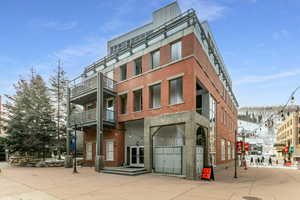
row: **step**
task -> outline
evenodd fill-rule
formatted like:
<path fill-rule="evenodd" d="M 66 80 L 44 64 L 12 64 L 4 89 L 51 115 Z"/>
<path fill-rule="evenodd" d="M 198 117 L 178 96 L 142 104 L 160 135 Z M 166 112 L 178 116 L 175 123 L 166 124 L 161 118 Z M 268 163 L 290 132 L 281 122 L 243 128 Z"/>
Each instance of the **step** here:
<path fill-rule="evenodd" d="M 134 176 L 141 175 L 149 172 L 145 170 L 141 171 L 136 171 L 132 172 L 117 170 L 104 170 L 106 169 L 102 170 L 103 173 L 114 174 L 121 175 Z"/>

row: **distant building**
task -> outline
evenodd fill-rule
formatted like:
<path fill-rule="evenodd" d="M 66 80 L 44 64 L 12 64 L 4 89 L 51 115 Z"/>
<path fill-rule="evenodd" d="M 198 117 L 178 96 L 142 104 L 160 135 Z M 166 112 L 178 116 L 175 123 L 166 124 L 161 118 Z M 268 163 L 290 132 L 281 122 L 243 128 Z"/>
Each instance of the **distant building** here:
<path fill-rule="evenodd" d="M 277 152 L 277 158 L 280 159 L 284 159 L 289 160 L 293 162 L 298 161 L 300 161 L 300 114 L 297 112 L 292 112 L 277 128 L 277 132 L 275 145 L 274 146 Z"/>
<path fill-rule="evenodd" d="M 237 126 L 237 110 L 238 104 L 232 89 L 232 82 L 207 22 L 200 22 L 193 9 L 182 13 L 177 3 L 177 1 L 153 12 L 152 22 L 108 41 L 108 55 L 91 65 L 86 67 L 82 75 L 70 82 L 69 89 L 69 105 L 74 104 L 84 107 L 83 112 L 75 113 L 68 112 L 69 119 L 68 123 L 69 127 L 82 129 L 84 133 L 84 160 L 86 165 L 95 166 L 97 171 L 110 167 L 117 167 L 121 166 L 145 168 L 149 172 L 181 175 L 190 178 L 195 178 L 200 176 L 203 166 L 210 165 L 220 169 L 233 165 L 235 133 Z"/>

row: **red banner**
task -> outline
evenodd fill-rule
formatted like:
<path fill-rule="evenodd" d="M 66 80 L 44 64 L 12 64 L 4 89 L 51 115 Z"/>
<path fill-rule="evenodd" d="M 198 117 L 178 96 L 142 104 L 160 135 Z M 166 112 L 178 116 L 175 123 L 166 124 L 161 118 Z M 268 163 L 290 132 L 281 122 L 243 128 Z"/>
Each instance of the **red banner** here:
<path fill-rule="evenodd" d="M 288 153 L 289 149 L 290 148 L 286 147 L 284 149 L 284 153 Z"/>
<path fill-rule="evenodd" d="M 245 147 L 244 147 L 246 152 L 250 151 L 249 150 L 249 143 L 245 143 Z"/>

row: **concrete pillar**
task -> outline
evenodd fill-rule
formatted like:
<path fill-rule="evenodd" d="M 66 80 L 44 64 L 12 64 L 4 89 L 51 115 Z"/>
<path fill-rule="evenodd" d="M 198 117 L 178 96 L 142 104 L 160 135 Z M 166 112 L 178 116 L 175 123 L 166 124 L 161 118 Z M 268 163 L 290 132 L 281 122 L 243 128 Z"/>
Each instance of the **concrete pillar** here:
<path fill-rule="evenodd" d="M 191 118 L 190 120 L 186 121 L 185 128 L 185 146 L 184 155 L 183 155 L 185 159 L 185 172 L 183 172 L 186 176 L 186 178 L 191 179 L 195 179 L 196 173 L 196 125 Z"/>
<path fill-rule="evenodd" d="M 97 124 L 96 143 L 96 155 L 95 170 L 99 173 L 104 166 L 104 156 L 102 151 L 101 144 L 103 141 L 103 74 L 100 72 L 98 72 L 97 77 L 97 95 L 96 114 Z"/>
<path fill-rule="evenodd" d="M 144 165 L 148 172 L 152 172 L 152 139 L 150 127 L 150 119 L 145 118 L 144 121 Z"/>
<path fill-rule="evenodd" d="M 70 106 L 71 106 L 70 103 L 70 96 L 71 94 L 69 86 L 68 85 L 67 94 L 67 116 L 66 133 L 67 134 L 66 141 L 66 149 L 67 155 L 65 157 L 65 168 L 69 168 L 72 167 L 72 157 L 70 153 L 70 121 L 69 123 L 70 117 L 70 109 L 71 111 Z"/>

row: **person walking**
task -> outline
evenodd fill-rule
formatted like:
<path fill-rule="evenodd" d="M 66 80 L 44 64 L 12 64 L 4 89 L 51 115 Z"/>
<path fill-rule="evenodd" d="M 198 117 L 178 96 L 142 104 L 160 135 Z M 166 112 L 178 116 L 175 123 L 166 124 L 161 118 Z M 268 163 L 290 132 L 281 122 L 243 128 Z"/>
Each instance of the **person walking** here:
<path fill-rule="evenodd" d="M 263 166 L 264 164 L 264 160 L 265 160 L 264 156 L 262 156 L 261 163 Z"/>
<path fill-rule="evenodd" d="M 260 158 L 258 156 L 257 161 L 258 165 L 260 165 Z"/>
<path fill-rule="evenodd" d="M 251 167 L 253 164 L 253 157 L 251 157 L 250 162 Z"/>
<path fill-rule="evenodd" d="M 272 166 L 272 159 L 273 158 L 269 157 L 269 166 Z"/>

